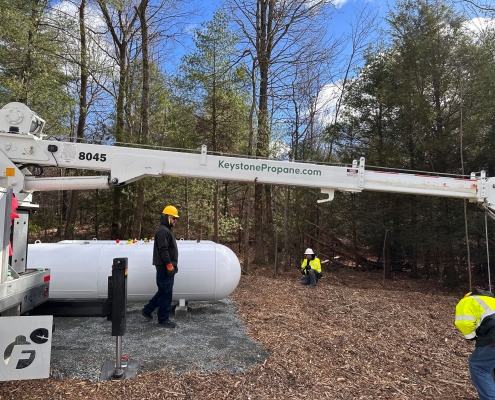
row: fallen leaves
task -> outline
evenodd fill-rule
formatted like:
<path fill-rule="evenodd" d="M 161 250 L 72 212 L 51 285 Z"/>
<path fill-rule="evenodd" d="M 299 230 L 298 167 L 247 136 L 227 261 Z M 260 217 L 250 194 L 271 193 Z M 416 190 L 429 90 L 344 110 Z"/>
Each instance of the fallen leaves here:
<path fill-rule="evenodd" d="M 63 380 L 54 379 L 4 382 L 0 385 L 0 400 L 45 398 L 70 400 L 83 398 L 98 399 L 118 398 L 127 399 L 310 399 L 476 399 L 477 395 L 470 381 L 467 360 L 472 344 L 465 342 L 453 325 L 453 311 L 459 296 L 444 294 L 437 288 L 425 288 L 425 282 L 406 281 L 390 281 L 383 284 L 372 274 L 356 274 L 352 280 L 340 275 L 327 274 L 314 289 L 298 285 L 298 275 L 289 273 L 275 278 L 263 276 L 243 276 L 233 296 L 239 311 L 239 318 L 243 321 L 250 336 L 261 343 L 270 355 L 245 373 L 236 375 L 223 372 L 206 374 L 196 371 L 177 374 L 161 370 L 142 374 L 133 380 L 92 383 L 87 381 Z"/>

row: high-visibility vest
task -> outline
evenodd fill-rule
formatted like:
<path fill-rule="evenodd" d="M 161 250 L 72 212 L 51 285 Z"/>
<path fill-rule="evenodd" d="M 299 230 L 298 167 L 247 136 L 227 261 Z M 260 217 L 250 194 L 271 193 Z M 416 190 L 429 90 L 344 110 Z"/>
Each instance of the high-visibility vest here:
<path fill-rule="evenodd" d="M 456 307 L 455 320 L 455 325 L 459 331 L 463 334 L 466 339 L 472 339 L 477 337 L 477 329 L 484 321 L 488 323 L 493 324 L 495 321 L 492 316 L 486 320 L 484 319 L 495 314 L 495 297 L 487 295 L 478 295 L 474 293 L 470 293 L 460 300 Z"/>
<path fill-rule="evenodd" d="M 320 259 L 316 257 L 312 260 L 304 259 L 302 263 L 301 268 L 303 271 L 304 275 L 306 275 L 305 269 L 308 264 L 308 260 L 309 262 L 309 266 L 318 273 L 321 273 L 321 266 Z"/>

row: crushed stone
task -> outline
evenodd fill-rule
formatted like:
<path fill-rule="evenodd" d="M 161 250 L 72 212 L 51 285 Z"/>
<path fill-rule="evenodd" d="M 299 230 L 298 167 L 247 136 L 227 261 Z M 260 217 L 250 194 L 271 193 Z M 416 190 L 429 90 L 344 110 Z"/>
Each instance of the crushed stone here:
<path fill-rule="evenodd" d="M 249 367 L 265 360 L 268 356 L 262 345 L 248 336 L 244 324 L 238 319 L 234 302 L 230 297 L 216 302 L 189 302 L 187 315 L 176 318 L 177 326 L 174 330 L 158 326 L 156 317 L 150 322 L 140 314 L 143 303 L 128 303 L 126 318 L 126 329 L 122 339 L 122 355 L 139 363 L 139 373 L 163 369 L 179 373 L 187 371 L 198 371 L 204 373 L 223 371 L 236 374 L 245 372 Z M 103 363 L 109 360 L 115 360 L 117 337 L 111 336 L 111 321 L 100 317 L 54 317 L 55 331 L 52 338 L 51 369 L 51 376 L 59 379 L 74 378 L 94 382 L 98 381 Z"/>

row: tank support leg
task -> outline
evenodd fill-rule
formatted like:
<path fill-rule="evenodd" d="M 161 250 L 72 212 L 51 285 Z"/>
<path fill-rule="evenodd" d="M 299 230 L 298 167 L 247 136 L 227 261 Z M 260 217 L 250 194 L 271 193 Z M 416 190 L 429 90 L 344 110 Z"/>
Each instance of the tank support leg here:
<path fill-rule="evenodd" d="M 175 316 L 178 317 L 187 315 L 187 312 L 188 304 L 185 299 L 179 299 L 179 301 L 176 307 L 175 308 Z"/>

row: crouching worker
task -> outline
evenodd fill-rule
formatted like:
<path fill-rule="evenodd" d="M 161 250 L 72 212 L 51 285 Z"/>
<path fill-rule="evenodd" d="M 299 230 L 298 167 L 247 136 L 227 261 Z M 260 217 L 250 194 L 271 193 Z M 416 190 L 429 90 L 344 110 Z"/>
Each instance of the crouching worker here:
<path fill-rule="evenodd" d="M 299 284 L 306 285 L 310 285 L 311 287 L 315 287 L 318 280 L 322 276 L 320 259 L 317 257 L 311 248 L 307 248 L 305 252 L 305 258 L 302 263 L 301 268 L 301 272 L 303 276 Z"/>
<path fill-rule="evenodd" d="M 455 314 L 455 325 L 459 331 L 463 334 L 465 339 L 475 341 L 475 348 L 469 358 L 469 368 L 472 382 L 478 393 L 480 400 L 491 400 L 495 399 L 495 382 L 492 374 L 495 367 L 495 296 L 490 292 L 477 289 L 467 294 L 459 302 L 456 307 Z"/>

